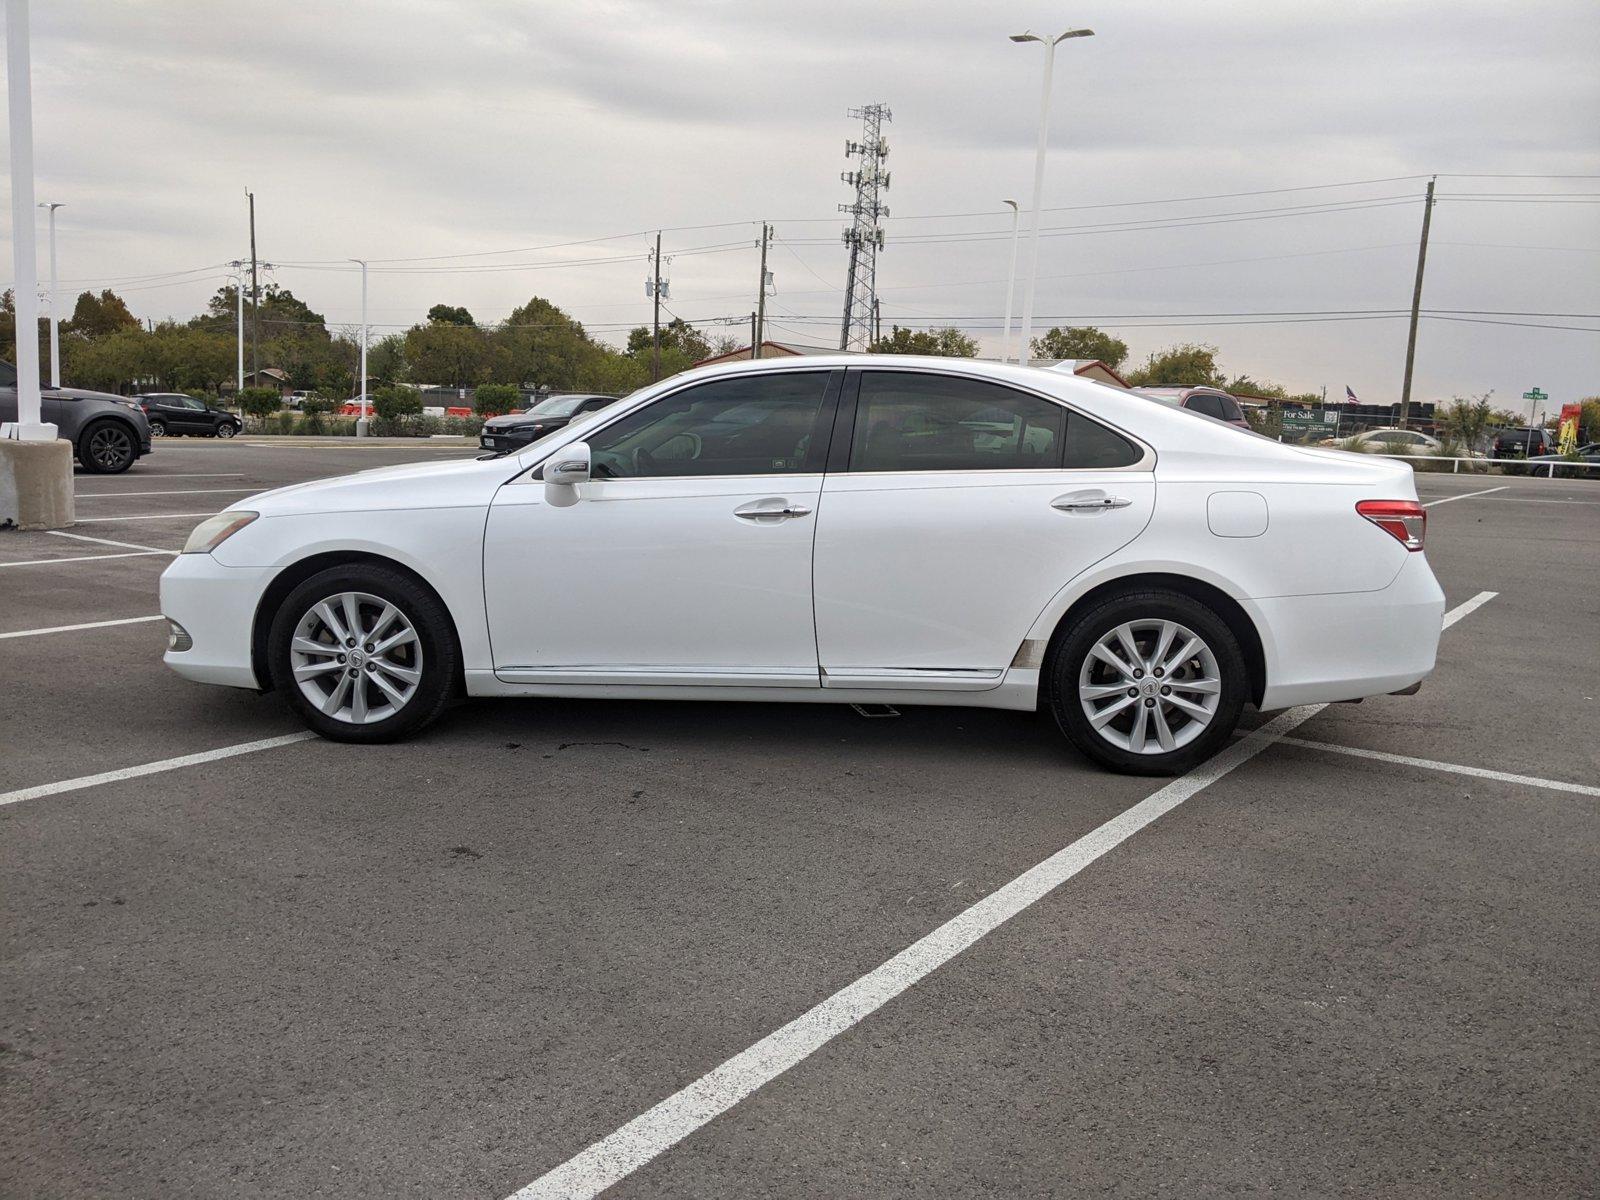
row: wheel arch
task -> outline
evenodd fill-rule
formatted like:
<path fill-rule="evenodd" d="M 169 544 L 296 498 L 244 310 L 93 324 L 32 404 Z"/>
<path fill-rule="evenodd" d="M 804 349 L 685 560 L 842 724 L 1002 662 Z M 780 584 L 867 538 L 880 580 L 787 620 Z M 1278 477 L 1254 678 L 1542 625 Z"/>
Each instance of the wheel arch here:
<path fill-rule="evenodd" d="M 1144 571 L 1117 576 L 1098 583 L 1075 598 L 1057 620 L 1051 630 L 1044 659 L 1042 677 L 1047 679 L 1058 647 L 1077 619 L 1092 606 L 1111 595 L 1146 588 L 1160 588 L 1180 593 L 1212 609 L 1227 626 L 1238 642 L 1249 673 L 1251 702 L 1259 706 L 1264 696 L 1267 674 L 1264 644 L 1255 622 L 1241 604 L 1218 585 L 1189 575 L 1159 571 Z"/>
<path fill-rule="evenodd" d="M 284 566 L 263 591 L 253 618 L 250 643 L 252 672 L 263 691 L 271 690 L 271 673 L 268 658 L 268 641 L 273 618 L 290 593 L 304 581 L 329 568 L 365 565 L 378 566 L 400 573 L 428 591 L 438 603 L 449 619 L 449 633 L 456 643 L 458 664 L 455 687 L 458 694 L 464 691 L 461 650 L 462 641 L 454 613 L 435 586 L 416 570 L 393 558 L 372 552 L 353 550 L 332 550 L 311 555 Z"/>

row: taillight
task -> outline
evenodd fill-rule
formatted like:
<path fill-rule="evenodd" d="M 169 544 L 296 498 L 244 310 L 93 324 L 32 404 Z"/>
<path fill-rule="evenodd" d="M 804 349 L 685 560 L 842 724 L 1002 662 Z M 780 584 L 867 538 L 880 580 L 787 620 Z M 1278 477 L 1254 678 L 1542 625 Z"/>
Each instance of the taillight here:
<path fill-rule="evenodd" d="M 1409 551 L 1421 551 L 1424 547 L 1426 524 L 1426 512 L 1420 503 L 1413 500 L 1367 500 L 1356 503 L 1356 512 L 1394 537 Z"/>

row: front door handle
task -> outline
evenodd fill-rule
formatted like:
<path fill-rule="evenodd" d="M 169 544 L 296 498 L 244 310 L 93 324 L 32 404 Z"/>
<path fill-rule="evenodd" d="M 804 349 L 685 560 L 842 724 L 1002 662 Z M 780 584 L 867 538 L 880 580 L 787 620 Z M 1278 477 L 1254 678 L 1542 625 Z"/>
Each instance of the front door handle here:
<path fill-rule="evenodd" d="M 783 498 L 767 498 L 742 505 L 734 510 L 734 515 L 742 519 L 759 522 L 764 520 L 773 522 L 806 516 L 812 512 L 811 508 L 790 502 Z"/>
<path fill-rule="evenodd" d="M 1060 496 L 1051 502 L 1051 506 L 1059 511 L 1076 512 L 1098 512 L 1129 507 L 1133 501 L 1126 498 L 1106 495 L 1100 492 L 1078 492 Z"/>

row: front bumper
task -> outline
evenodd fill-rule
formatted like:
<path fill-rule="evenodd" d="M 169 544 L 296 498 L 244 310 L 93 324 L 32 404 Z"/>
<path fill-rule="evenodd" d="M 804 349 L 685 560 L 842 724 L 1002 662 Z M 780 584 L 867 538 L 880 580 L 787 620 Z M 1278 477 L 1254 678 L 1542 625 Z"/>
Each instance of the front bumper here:
<path fill-rule="evenodd" d="M 485 429 L 480 432 L 480 446 L 484 449 L 502 453 L 518 450 L 534 441 L 536 435 L 529 432 L 518 430 L 510 430 L 503 432 Z"/>
<path fill-rule="evenodd" d="M 253 689 L 265 686 L 254 673 L 251 649 L 252 630 L 262 594 L 275 574 L 275 568 L 225 567 L 209 554 L 185 554 L 177 556 L 160 579 L 160 605 L 162 614 L 182 627 L 193 641 L 190 650 L 167 650 L 162 661 L 185 678 L 201 682 Z"/>
<path fill-rule="evenodd" d="M 1423 553 L 1410 554 L 1392 584 L 1378 591 L 1287 597 L 1251 601 L 1267 661 L 1267 684 L 1261 707 L 1270 711 L 1302 704 L 1344 701 L 1405 691 L 1427 677 L 1434 668 L 1446 600 Z"/>

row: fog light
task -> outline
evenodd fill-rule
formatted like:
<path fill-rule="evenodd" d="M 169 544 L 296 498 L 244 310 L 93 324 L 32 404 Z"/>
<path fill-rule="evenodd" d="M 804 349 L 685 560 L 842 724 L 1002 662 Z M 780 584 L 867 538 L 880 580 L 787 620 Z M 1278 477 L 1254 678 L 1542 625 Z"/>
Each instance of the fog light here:
<path fill-rule="evenodd" d="M 193 645 L 192 639 L 188 632 L 178 623 L 169 619 L 168 650 L 172 652 L 180 652 L 189 650 Z"/>

